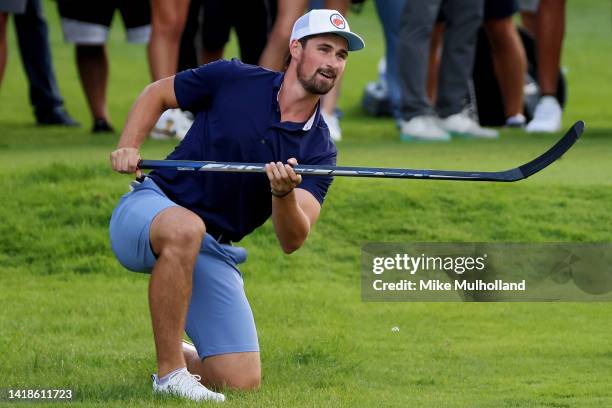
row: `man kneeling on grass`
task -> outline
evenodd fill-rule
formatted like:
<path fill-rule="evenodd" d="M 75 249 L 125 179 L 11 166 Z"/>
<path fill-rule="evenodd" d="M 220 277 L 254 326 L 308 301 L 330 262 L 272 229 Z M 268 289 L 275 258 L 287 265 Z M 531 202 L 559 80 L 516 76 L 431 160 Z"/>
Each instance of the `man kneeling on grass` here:
<path fill-rule="evenodd" d="M 122 197 L 112 215 L 110 230 L 112 248 L 119 261 L 129 270 L 150 272 L 149 302 L 157 356 L 157 374 L 153 376 L 153 391 L 170 393 L 194 400 L 225 400 L 224 396 L 205 387 L 258 388 L 261 376 L 259 348 L 253 316 L 243 288 L 243 280 L 237 265 L 246 260 L 246 250 L 231 245 L 262 225 L 271 215 L 277 239 L 287 255 L 301 247 L 319 215 L 331 178 L 308 176 L 303 179 L 292 170 L 297 163 L 335 165 L 336 150 L 320 112 L 320 97 L 330 91 L 344 70 L 348 51 L 363 49 L 363 39 L 351 32 L 345 19 L 336 10 L 314 10 L 299 18 L 294 25 L 290 43 L 290 62 L 284 74 L 234 61 L 217 61 L 156 82 L 148 86 L 137 100 L 130 113 L 117 148 L 111 155 L 112 169 L 122 173 L 137 173 L 138 181 L 133 183 L 133 190 Z M 143 178 L 137 167 L 140 157 L 139 148 L 163 110 L 179 107 L 196 113 L 195 120 L 186 137 L 167 158 L 177 160 L 266 162 L 266 174 L 201 173 L 158 170 Z M 195 345 L 181 341 L 184 330 Z"/>

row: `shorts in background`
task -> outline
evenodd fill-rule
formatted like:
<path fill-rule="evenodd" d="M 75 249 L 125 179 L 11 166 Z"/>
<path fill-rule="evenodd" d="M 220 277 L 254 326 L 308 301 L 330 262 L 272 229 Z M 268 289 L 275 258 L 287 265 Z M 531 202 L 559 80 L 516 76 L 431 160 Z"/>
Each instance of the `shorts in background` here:
<path fill-rule="evenodd" d="M 23 14 L 25 11 L 27 3 L 27 0 L 0 0 L 0 12 L 3 12 L 19 14 Z"/>
<path fill-rule="evenodd" d="M 58 5 L 65 42 L 81 45 L 101 45 L 106 43 L 112 20 L 116 10 L 119 10 L 126 29 L 127 42 L 138 43 L 148 43 L 151 30 L 151 13 L 149 0 L 58 0 Z"/>
<path fill-rule="evenodd" d="M 484 7 L 484 20 L 499 20 L 507 18 L 513 16 L 519 9 L 517 0 L 485 0 Z"/>

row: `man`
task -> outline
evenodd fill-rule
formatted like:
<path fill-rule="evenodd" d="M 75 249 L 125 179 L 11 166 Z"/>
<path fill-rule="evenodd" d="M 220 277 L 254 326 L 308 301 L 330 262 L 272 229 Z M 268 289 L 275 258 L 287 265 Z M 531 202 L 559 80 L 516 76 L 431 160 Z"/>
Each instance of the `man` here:
<path fill-rule="evenodd" d="M 58 87 L 52 63 L 51 51 L 48 36 L 48 29 L 41 1 L 37 0 L 5 0 L 0 2 L 0 84 L 2 83 L 2 79 L 7 60 L 7 47 L 6 28 L 8 20 L 8 13 L 14 13 L 14 21 L 23 67 L 29 83 L 29 98 L 34 110 L 34 114 L 38 125 L 80 126 L 69 114 L 66 109 Z"/>
<path fill-rule="evenodd" d="M 491 139 L 498 137 L 498 131 L 483 128 L 464 111 L 464 101 L 469 92 L 469 79 L 472 71 L 476 46 L 477 32 L 483 20 L 484 0 L 453 0 L 445 2 L 441 0 L 407 0 L 401 15 L 398 52 L 402 102 L 401 111 L 403 118 L 400 129 L 400 140 L 405 141 L 449 141 L 452 135 Z M 433 107 L 427 96 L 426 89 L 431 37 L 434 26 L 443 4 L 446 21 L 440 66 L 437 97 Z"/>
<path fill-rule="evenodd" d="M 344 70 L 348 51 L 364 48 L 363 40 L 351 32 L 345 19 L 336 10 L 314 10 L 296 20 L 290 40 L 291 59 L 285 74 L 233 61 L 218 61 L 153 83 L 144 90 L 131 110 L 117 149 L 111 155 L 112 168 L 119 172 L 140 174 L 137 165 L 140 158 L 138 149 L 163 110 L 177 107 L 196 112 L 195 121 L 185 138 L 167 159 L 181 159 L 252 162 L 266 162 L 266 174 L 209 174 L 172 171 L 154 171 L 123 197 L 113 213 L 110 225 L 111 244 L 119 261 L 130 270 L 152 272 L 149 289 L 149 300 L 157 354 L 158 371 L 153 380 L 153 391 L 176 394 L 194 400 L 223 400 L 224 396 L 209 390 L 201 384 L 246 389 L 257 388 L 260 383 L 260 362 L 258 340 L 252 313 L 244 292 L 242 278 L 237 266 L 247 258 L 244 249 L 231 246 L 271 217 L 281 249 L 288 254 L 301 247 L 317 219 L 331 178 L 296 175 L 292 168 L 299 161 L 305 164 L 336 164 L 336 150 L 321 115 L 320 97 L 331 90 Z M 196 346 L 182 344 L 183 329 Z"/>

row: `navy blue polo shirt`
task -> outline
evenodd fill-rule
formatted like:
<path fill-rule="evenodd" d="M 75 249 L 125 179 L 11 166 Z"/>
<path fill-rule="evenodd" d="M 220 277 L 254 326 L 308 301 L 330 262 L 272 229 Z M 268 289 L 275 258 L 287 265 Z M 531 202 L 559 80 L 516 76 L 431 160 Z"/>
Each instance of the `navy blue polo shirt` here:
<path fill-rule="evenodd" d="M 235 59 L 231 61 L 221 60 L 177 74 L 174 81 L 174 89 L 180 109 L 193 111 L 196 119 L 184 139 L 167 158 L 174 160 L 195 160 L 264 163 L 280 161 L 284 163 L 293 156 L 301 164 L 314 164 L 335 165 L 337 152 L 318 106 L 314 115 L 305 123 L 281 122 L 278 94 L 285 74 L 242 63 Z M 271 215 L 272 207 L 269 181 L 266 174 L 183 172 L 169 169 L 151 171 L 150 176 L 172 201 L 193 211 L 203 219 L 209 233 L 218 238 L 221 233 L 224 240 L 238 241 L 264 223 Z M 303 176 L 302 183 L 297 187 L 308 190 L 321 204 L 332 181 L 332 177 Z"/>

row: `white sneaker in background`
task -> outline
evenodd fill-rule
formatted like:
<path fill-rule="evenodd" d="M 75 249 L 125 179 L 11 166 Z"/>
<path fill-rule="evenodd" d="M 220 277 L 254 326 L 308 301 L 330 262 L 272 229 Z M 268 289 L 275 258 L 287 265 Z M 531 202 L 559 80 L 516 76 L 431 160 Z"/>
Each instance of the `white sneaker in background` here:
<path fill-rule="evenodd" d="M 465 136 L 479 138 L 493 139 L 499 137 L 499 132 L 493 129 L 484 128 L 479 125 L 478 122 L 473 119 L 466 114 L 461 112 L 439 120 L 440 126 L 445 130 L 453 135 L 460 136 Z"/>
<path fill-rule="evenodd" d="M 163 112 L 150 134 L 151 139 L 165 140 L 175 138 L 183 140 L 186 134 L 193 122 L 193 120 L 190 113 L 181 111 L 180 109 L 170 109 Z"/>
<path fill-rule="evenodd" d="M 526 123 L 526 119 L 524 115 L 519 113 L 515 115 L 511 116 L 506 119 L 505 126 L 509 128 L 522 128 L 524 127 Z"/>
<path fill-rule="evenodd" d="M 182 141 L 191 127 L 193 123 L 193 115 L 189 112 L 183 111 L 179 109 L 176 109 L 175 117 L 174 132 L 174 137 Z"/>
<path fill-rule="evenodd" d="M 421 141 L 430 141 L 434 142 L 445 141 L 449 141 L 450 137 L 449 133 L 440 127 L 436 118 L 431 115 L 422 115 L 413 118 L 407 121 L 401 121 L 400 125 L 400 140 L 407 142 L 416 140 Z"/>
<path fill-rule="evenodd" d="M 157 375 L 152 375 L 154 393 L 170 394 L 195 401 L 212 401 L 221 402 L 225 401 L 225 395 L 211 391 L 199 382 L 200 376 L 189 373 L 185 367 L 173 374 L 162 384 L 158 383 Z"/>
<path fill-rule="evenodd" d="M 559 131 L 561 129 L 562 109 L 556 98 L 552 96 L 543 96 L 539 101 L 535 108 L 533 118 L 526 127 L 526 131 L 530 133 L 539 132 L 551 133 Z"/>
<path fill-rule="evenodd" d="M 373 99 L 380 100 L 388 99 L 388 91 L 385 83 L 380 80 L 376 82 L 367 82 L 365 89 L 365 93 L 371 96 Z"/>
<path fill-rule="evenodd" d="M 341 141 L 342 137 L 338 116 L 334 115 L 330 115 L 322 112 L 323 117 L 328 127 L 332 140 L 336 142 Z"/>
<path fill-rule="evenodd" d="M 174 136 L 172 129 L 174 125 L 174 113 L 175 109 L 168 109 L 162 113 L 154 127 L 151 131 L 149 136 L 153 139 L 161 140 L 165 140 L 170 139 Z"/>

